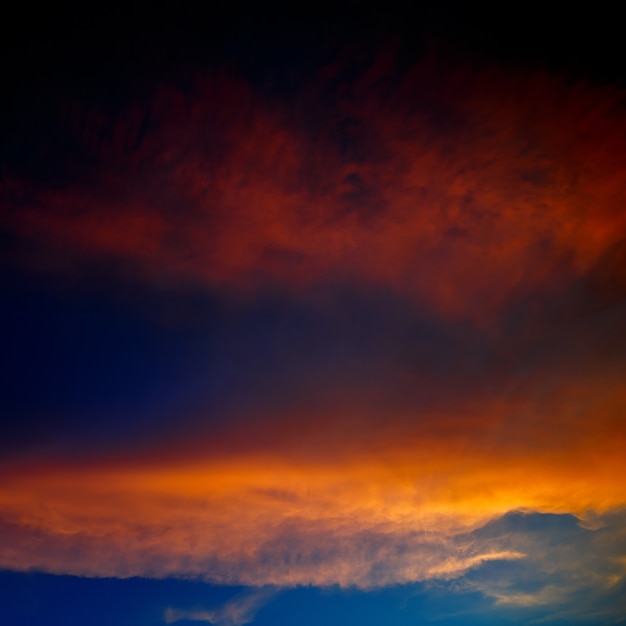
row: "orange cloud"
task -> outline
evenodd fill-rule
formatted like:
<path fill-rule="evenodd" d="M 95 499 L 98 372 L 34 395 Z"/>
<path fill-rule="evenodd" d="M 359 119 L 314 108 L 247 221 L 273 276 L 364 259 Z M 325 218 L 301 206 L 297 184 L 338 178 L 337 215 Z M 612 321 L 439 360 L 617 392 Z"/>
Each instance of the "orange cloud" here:
<path fill-rule="evenodd" d="M 201 576 L 215 582 L 258 585 L 335 584 L 366 587 L 457 576 L 489 559 L 524 559 L 525 553 L 491 539 L 470 536 L 466 533 L 513 510 L 600 515 L 626 506 L 623 488 L 625 430 L 622 411 L 626 398 L 618 386 L 601 382 L 574 393 L 570 386 L 544 404 L 506 399 L 477 407 L 463 415 L 415 416 L 412 422 L 391 416 L 392 427 L 374 429 L 347 446 L 329 429 L 325 446 L 309 436 L 316 422 L 303 423 L 298 432 L 282 430 L 280 423 L 266 424 L 273 436 L 237 450 L 238 432 L 214 441 L 209 437 L 166 457 L 155 453 L 62 464 L 42 461 L 5 463 L 0 490 L 3 532 L 0 547 L 0 567 L 23 570 L 33 569 L 93 576 Z M 485 420 L 479 411 L 494 413 Z"/>

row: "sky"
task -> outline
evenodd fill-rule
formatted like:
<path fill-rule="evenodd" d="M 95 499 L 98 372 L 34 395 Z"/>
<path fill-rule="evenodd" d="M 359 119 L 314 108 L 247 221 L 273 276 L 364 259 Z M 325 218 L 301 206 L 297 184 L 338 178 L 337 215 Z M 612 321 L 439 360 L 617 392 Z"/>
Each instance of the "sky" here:
<path fill-rule="evenodd" d="M 288 7 L 270 3 L 156 4 L 54 4 L 44 9 L 24 6 L 1 24 L 3 98 L 0 107 L 0 346 L 0 615 L 8 625 L 273 625 L 612 625 L 626 622 L 626 88 L 624 42 L 617 15 L 604 4 L 558 11 L 533 2 L 499 7 L 448 1 L 403 8 L 398 4 L 324 3 Z"/>

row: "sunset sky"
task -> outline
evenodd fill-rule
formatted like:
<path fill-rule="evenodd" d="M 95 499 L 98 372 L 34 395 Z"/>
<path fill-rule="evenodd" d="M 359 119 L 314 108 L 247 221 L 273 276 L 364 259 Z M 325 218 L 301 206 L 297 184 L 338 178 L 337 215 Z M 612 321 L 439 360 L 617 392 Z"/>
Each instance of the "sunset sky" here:
<path fill-rule="evenodd" d="M 463 3 L 366 5 L 340 2 L 286 8 L 259 3 L 143 5 L 123 4 L 26 6 L 1 25 L 3 99 L 0 105 L 0 347 L 0 622 L 12 625 L 227 626 L 364 626 L 570 624 L 598 626 L 626 623 L 626 69 L 626 46 L 617 15 L 605 7 L 548 11 L 538 2 L 497 8 Z"/>

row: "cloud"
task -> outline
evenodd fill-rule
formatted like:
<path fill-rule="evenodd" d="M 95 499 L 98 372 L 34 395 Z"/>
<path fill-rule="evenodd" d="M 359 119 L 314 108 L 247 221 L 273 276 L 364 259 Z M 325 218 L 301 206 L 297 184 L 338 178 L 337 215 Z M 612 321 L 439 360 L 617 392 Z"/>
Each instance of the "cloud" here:
<path fill-rule="evenodd" d="M 501 546 L 525 551 L 525 560 L 489 564 L 481 569 L 472 570 L 459 582 L 460 588 L 470 591 L 479 591 L 493 600 L 496 608 L 523 609 L 529 611 L 540 610 L 543 617 L 537 618 L 537 622 L 562 620 L 581 621 L 595 617 L 599 623 L 617 623 L 610 621 L 623 616 L 624 603 L 618 599 L 626 581 L 626 569 L 623 556 L 626 552 L 625 526 L 626 516 L 623 510 L 597 517 L 603 522 L 593 530 L 581 527 L 575 517 L 567 515 L 542 515 L 530 513 L 513 513 L 476 531 L 483 537 L 490 536 Z"/>
<path fill-rule="evenodd" d="M 132 277 L 148 290 L 200 291 L 223 303 L 228 311 L 206 349 L 220 354 L 206 369 L 207 384 L 227 378 L 231 391 L 214 404 L 174 405 L 167 419 L 144 419 L 152 446 L 103 445 L 96 453 L 72 439 L 63 454 L 17 454 L 3 462 L 0 484 L 0 567 L 90 576 L 196 577 L 213 582 L 259 586 L 336 585 L 366 589 L 422 581 L 456 581 L 489 597 L 498 606 L 527 607 L 566 602 L 578 592 L 621 585 L 623 520 L 606 521 L 625 504 L 624 278 L 626 126 L 618 92 L 536 73 L 512 72 L 500 67 L 477 69 L 431 57 L 400 75 L 392 59 L 382 58 L 339 87 L 340 64 L 327 67 L 289 102 L 273 101 L 240 78 L 218 73 L 197 76 L 187 91 L 164 83 L 153 91 L 149 104 L 133 105 L 115 120 L 78 104 L 67 129 L 81 148 L 66 162 L 68 177 L 54 186 L 6 175 L 0 184 L 4 227 L 15 238 L 14 261 L 60 275 L 100 276 L 94 267 Z M 167 618 L 244 624 L 257 607 L 254 595 L 209 612 L 171 609 Z M 566 517 L 572 523 L 548 532 L 549 517 L 507 517 L 513 509 Z M 533 519 L 545 535 L 511 525 Z M 76 171 L 72 159 L 94 165 Z M 237 326 L 229 313 L 246 319 Z M 279 305 L 262 307 L 273 296 Z"/>
<path fill-rule="evenodd" d="M 464 573 L 471 568 L 479 565 L 485 562 L 495 560 L 506 560 L 517 559 L 526 557 L 525 553 L 510 551 L 497 552 L 481 554 L 463 559 L 453 558 L 446 561 L 442 564 L 432 568 L 429 572 L 433 577 L 449 575 L 452 576 Z"/>
<path fill-rule="evenodd" d="M 580 378 L 558 368 L 545 377 L 537 367 L 529 380 L 495 394 L 464 398 L 454 397 L 446 410 L 397 412 L 388 409 L 383 419 L 366 421 L 365 409 L 353 404 L 354 416 L 332 407 L 321 413 L 290 407 L 287 412 L 257 419 L 243 418 L 166 444 L 164 448 L 122 453 L 111 449 L 97 457 L 75 455 L 73 463 L 53 458 L 20 456 L 4 461 L 0 491 L 1 520 L 0 567 L 94 576 L 200 577 L 211 582 L 252 585 L 338 585 L 368 588 L 433 579 L 460 578 L 468 569 L 488 567 L 493 559 L 520 560 L 520 555 L 542 552 L 538 544 L 467 533 L 518 509 L 579 516 L 602 532 L 607 512 L 624 506 L 623 477 L 624 467 L 623 386 L 603 368 L 599 375 Z"/>
<path fill-rule="evenodd" d="M 80 147 L 74 159 L 94 163 L 94 172 L 55 188 L 31 189 L 31 181 L 3 178 L 2 193 L 9 208 L 3 224 L 22 241 L 21 258 L 68 273 L 100 258 L 115 261 L 154 285 L 192 284 L 227 292 L 253 293 L 271 285 L 295 294 L 307 293 L 313 286 L 339 280 L 368 287 L 385 286 L 443 314 L 483 321 L 530 294 L 550 292 L 556 284 L 586 275 L 607 302 L 625 291 L 618 261 L 626 227 L 621 209 L 624 197 L 623 170 L 626 130 L 617 92 L 607 88 L 568 84 L 565 79 L 495 67 L 478 70 L 464 64 L 427 58 L 400 77 L 392 55 L 383 56 L 344 86 L 336 86 L 341 64 L 325 67 L 289 103 L 268 99 L 243 80 L 220 72 L 198 77 L 187 93 L 166 84 L 154 89 L 149 102 L 130 104 L 125 115 L 113 120 L 99 112 L 79 109 L 67 128 Z"/>
<path fill-rule="evenodd" d="M 273 589 L 267 588 L 251 590 L 236 596 L 217 609 L 207 610 L 185 610 L 168 607 L 165 613 L 165 622 L 168 624 L 183 620 L 198 621 L 205 621 L 218 626 L 241 626 L 253 621 L 259 609 L 277 592 Z"/>
<path fill-rule="evenodd" d="M 130 467 L 28 468 L 5 472 L 0 497 L 3 519 L 0 565 L 5 568 L 98 576 L 193 576 L 217 583 L 255 585 L 338 585 L 368 588 L 431 579 L 457 578 L 470 568 L 487 566 L 494 559 L 515 559 L 540 550 L 535 542 L 509 541 L 508 534 L 467 533 L 519 507 L 562 513 L 593 508 L 600 513 L 621 504 L 622 493 L 618 460 L 604 451 L 600 463 L 593 448 L 571 465 L 562 461 L 560 449 L 528 459 L 527 449 L 491 451 L 488 457 L 478 441 L 471 452 L 468 443 L 455 444 L 449 435 L 443 442 L 434 439 L 391 449 L 384 455 L 343 457 L 276 461 L 267 456 L 235 456 L 176 466 L 162 464 Z M 574 524 L 575 531 L 588 532 Z"/>

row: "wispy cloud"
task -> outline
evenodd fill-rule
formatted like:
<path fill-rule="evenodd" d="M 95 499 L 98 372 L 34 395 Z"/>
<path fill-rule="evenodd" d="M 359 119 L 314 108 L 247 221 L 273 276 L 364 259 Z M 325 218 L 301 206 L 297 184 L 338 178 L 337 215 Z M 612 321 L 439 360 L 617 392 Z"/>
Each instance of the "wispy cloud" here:
<path fill-rule="evenodd" d="M 430 569 L 429 574 L 434 578 L 439 576 L 444 577 L 449 576 L 453 577 L 465 572 L 469 569 L 477 566 L 488 561 L 501 560 L 510 560 L 524 558 L 528 555 L 520 552 L 510 551 L 503 551 L 499 552 L 491 552 L 480 554 L 465 558 L 451 558 L 446 560 L 442 563 Z"/>
<path fill-rule="evenodd" d="M 216 626 L 241 626 L 252 622 L 258 611 L 276 592 L 274 588 L 267 587 L 259 589 L 255 589 L 239 594 L 220 607 L 204 610 L 190 610 L 168 607 L 165 613 L 165 622 L 168 624 L 184 620 L 207 622 Z"/>
<path fill-rule="evenodd" d="M 597 517 L 593 530 L 580 526 L 576 518 L 566 515 L 512 514 L 478 531 L 479 534 L 490 535 L 501 545 L 523 549 L 527 556 L 523 561 L 490 564 L 482 569 L 473 570 L 459 582 L 460 587 L 473 591 L 479 591 L 492 600 L 496 608 L 538 611 L 535 622 L 568 619 L 575 621 L 591 618 L 600 608 L 604 620 L 617 617 L 624 609 L 624 602 L 620 599 L 626 580 L 626 538 L 626 514 L 622 511 Z"/>

